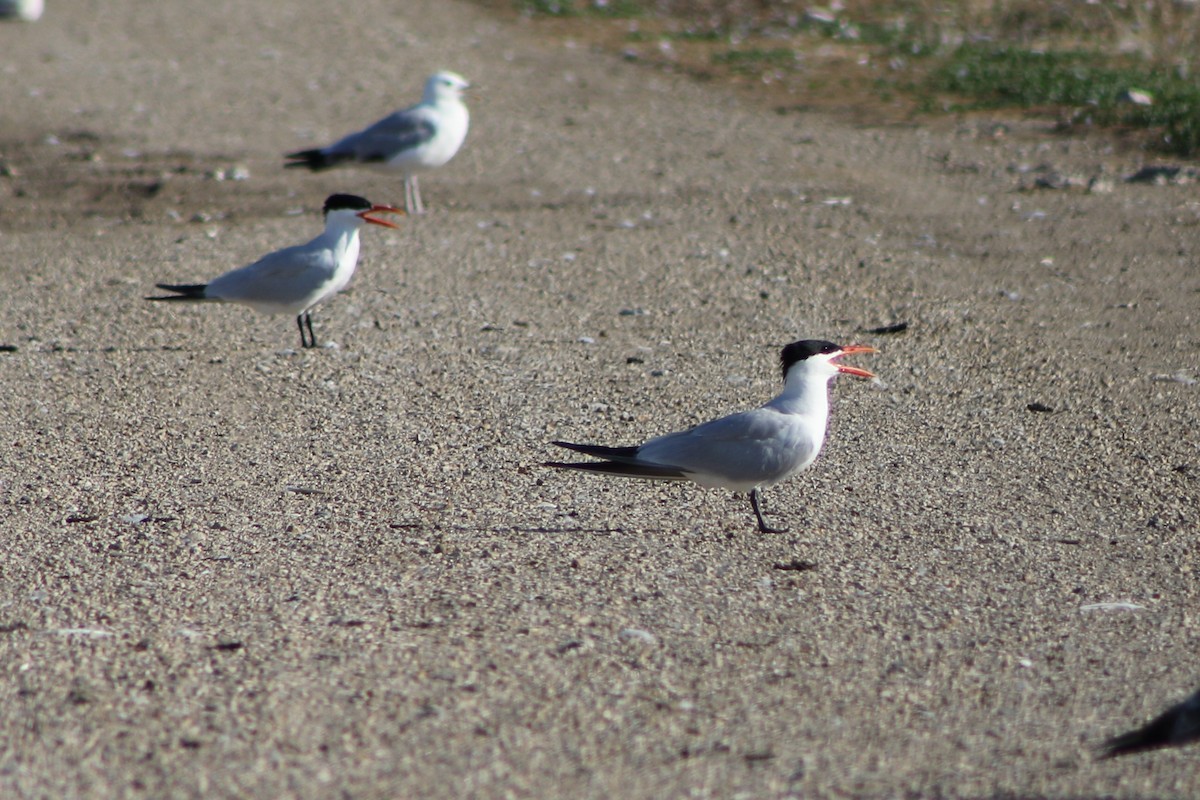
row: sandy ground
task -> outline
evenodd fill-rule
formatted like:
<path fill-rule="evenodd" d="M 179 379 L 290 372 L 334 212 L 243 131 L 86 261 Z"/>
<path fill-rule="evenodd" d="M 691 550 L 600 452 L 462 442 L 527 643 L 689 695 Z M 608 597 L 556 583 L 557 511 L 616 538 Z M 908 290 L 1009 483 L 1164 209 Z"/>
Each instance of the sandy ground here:
<path fill-rule="evenodd" d="M 1200 344 L 1195 187 L 1124 182 L 1146 159 L 1101 137 L 1065 138 L 1044 121 L 942 120 L 926 126 L 852 127 L 816 114 L 780 114 L 743 92 L 689 81 L 541 35 L 536 25 L 445 0 L 269 3 L 52 0 L 41 23 L 0 26 L 0 397 L 0 795 L 26 797 L 1189 797 L 1200 788 L 1200 751 L 1184 749 L 1097 763 L 1093 748 L 1194 690 L 1200 624 L 1196 553 Z M 422 182 L 429 215 L 367 232 L 353 285 L 315 315 L 324 350 L 299 351 L 294 321 L 234 307 L 145 304 L 153 283 L 201 280 L 319 231 L 319 205 L 333 190 L 402 202 L 398 177 L 354 170 L 305 176 L 281 169 L 281 154 L 328 140 L 414 100 L 426 74 L 444 66 L 477 80 L 471 134 L 459 158 Z M 791 533 L 757 534 L 744 498 L 692 486 L 640 484 L 544 470 L 551 438 L 623 444 L 766 401 L 777 389 L 777 346 L 804 337 L 873 343 L 880 384 L 838 381 L 828 448 L 811 472 L 765 493 L 767 513 Z M 1054 172 L 1095 186 L 1026 190 Z M 873 336 L 867 330 L 904 321 L 905 333 Z"/>

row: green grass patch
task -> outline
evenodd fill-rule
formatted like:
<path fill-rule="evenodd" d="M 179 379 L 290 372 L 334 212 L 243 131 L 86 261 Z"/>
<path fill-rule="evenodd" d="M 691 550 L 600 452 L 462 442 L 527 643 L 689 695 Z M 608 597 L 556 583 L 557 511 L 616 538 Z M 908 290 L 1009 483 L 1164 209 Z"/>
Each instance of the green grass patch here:
<path fill-rule="evenodd" d="M 663 41 L 696 42 L 703 42 L 707 43 L 718 42 L 728 39 L 731 34 L 727 31 L 721 30 L 703 30 L 701 31 L 661 31 L 657 32 L 641 31 L 631 31 L 626 36 L 626 40 L 630 42 Z"/>
<path fill-rule="evenodd" d="M 916 110 L 937 114 L 947 110 L 946 97 L 954 98 L 949 110 L 997 108 L 1055 108 L 1071 110 L 1076 121 L 1149 130 L 1162 149 L 1189 156 L 1200 154 L 1200 81 L 1184 77 L 1200 69 L 1200 5 L 1193 3 L 1039 3 L 1034 0 L 976 4 L 958 0 L 940 3 L 917 0 L 845 0 L 836 11 L 798 12 L 793 0 L 757 0 L 753 3 L 713 3 L 709 0 L 511 0 L 530 16 L 648 20 L 647 30 L 626 30 L 625 42 L 691 42 L 676 55 L 683 62 L 708 63 L 712 73 L 754 76 L 773 70 L 817 90 L 834 88 L 834 80 L 807 73 L 803 64 L 831 64 L 849 90 L 865 88 L 888 102 L 898 98 L 915 101 Z M 1131 37 L 1143 47 L 1140 57 L 1124 54 L 1124 45 Z M 831 56 L 818 52 L 817 39 L 837 41 Z M 1149 94 L 1150 104 L 1128 102 L 1130 91 Z M 798 63 L 797 52 L 815 54 Z M 1033 50 L 1029 43 L 1037 41 L 1044 50 Z M 870 83 L 854 85 L 856 78 Z"/>
<path fill-rule="evenodd" d="M 750 48 L 738 50 L 730 50 L 713 54 L 712 59 L 714 63 L 727 66 L 734 71 L 744 73 L 751 73 L 760 71 L 767 68 L 778 68 L 795 66 L 796 60 L 796 54 L 792 48 Z"/>
<path fill-rule="evenodd" d="M 1037 52 L 1012 48 L 985 49 L 974 46 L 962 46 L 931 74 L 932 88 L 971 97 L 973 107 L 987 107 L 1053 105 L 1112 105 L 1121 91 L 1137 83 L 1125 71 L 1106 66 L 1104 58 L 1098 54 L 1083 52 Z"/>
<path fill-rule="evenodd" d="M 912 33 L 899 24 L 870 21 L 853 21 L 841 18 L 829 19 L 807 16 L 797 24 L 796 30 L 835 40 L 882 47 L 909 55 L 929 54 L 934 47 L 915 38 Z"/>
<path fill-rule="evenodd" d="M 957 106 L 962 109 L 1053 106 L 1082 107 L 1100 124 L 1120 124 L 1162 130 L 1166 149 L 1185 155 L 1200 150 L 1200 86 L 1171 69 L 1157 68 L 1142 62 L 1123 63 L 1098 52 L 1081 51 L 1039 52 L 1011 47 L 989 48 L 967 44 L 950 53 L 946 61 L 931 72 L 926 88 L 969 98 Z M 1149 93 L 1153 101 L 1150 106 L 1127 102 L 1127 93 L 1133 89 Z"/>
<path fill-rule="evenodd" d="M 647 13 L 642 3 L 637 0 L 518 0 L 517 6 L 520 11 L 532 15 L 563 17 L 593 17 L 617 19 L 633 18 L 643 16 Z"/>

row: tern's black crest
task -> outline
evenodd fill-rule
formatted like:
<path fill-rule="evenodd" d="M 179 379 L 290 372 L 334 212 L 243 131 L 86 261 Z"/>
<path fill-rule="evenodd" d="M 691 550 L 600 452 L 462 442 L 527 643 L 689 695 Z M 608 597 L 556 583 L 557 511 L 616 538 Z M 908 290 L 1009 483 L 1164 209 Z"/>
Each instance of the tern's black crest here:
<path fill-rule="evenodd" d="M 332 211 L 344 210 L 362 211 L 372 209 L 372 204 L 363 197 L 347 194 L 335 194 L 328 197 L 324 206 L 323 213 L 327 214 Z"/>
<path fill-rule="evenodd" d="M 832 354 L 843 348 L 831 342 L 820 340 L 800 340 L 787 345 L 782 349 L 781 357 L 782 374 L 785 381 L 789 370 L 793 365 L 812 356 L 820 354 Z"/>

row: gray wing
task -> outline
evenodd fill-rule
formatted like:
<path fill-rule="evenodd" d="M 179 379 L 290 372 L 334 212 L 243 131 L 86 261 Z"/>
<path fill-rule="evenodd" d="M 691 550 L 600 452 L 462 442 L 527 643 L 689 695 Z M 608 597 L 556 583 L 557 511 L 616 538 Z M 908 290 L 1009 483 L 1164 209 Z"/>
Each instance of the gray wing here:
<path fill-rule="evenodd" d="M 813 444 L 802 438 L 798 427 L 788 424 L 784 416 L 769 408 L 760 408 L 727 416 L 684 431 L 649 440 L 638 451 L 639 460 L 662 465 L 669 465 L 691 472 L 737 477 L 740 482 L 754 483 L 778 478 L 781 472 L 787 472 L 808 461 L 816 454 Z"/>
<path fill-rule="evenodd" d="M 324 150 L 329 155 L 351 155 L 360 162 L 386 162 L 406 151 L 417 148 L 431 140 L 437 134 L 437 126 L 427 108 L 415 107 L 393 113 L 362 131 L 347 136 Z"/>
<path fill-rule="evenodd" d="M 224 274 L 209 283 L 206 294 L 210 297 L 247 303 L 288 304 L 304 297 L 331 276 L 336 267 L 329 249 L 314 249 L 307 245 L 298 245 L 273 252 L 250 264 Z"/>

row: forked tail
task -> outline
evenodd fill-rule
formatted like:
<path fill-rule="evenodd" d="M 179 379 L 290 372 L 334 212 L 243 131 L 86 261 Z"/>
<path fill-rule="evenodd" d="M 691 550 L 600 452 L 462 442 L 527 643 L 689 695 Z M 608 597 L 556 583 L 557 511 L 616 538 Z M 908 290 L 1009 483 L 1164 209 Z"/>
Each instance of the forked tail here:
<path fill-rule="evenodd" d="M 172 295 L 148 297 L 144 299 L 155 301 L 202 301 L 210 299 L 205 296 L 206 284 L 173 285 L 158 283 L 156 287 L 163 290 L 177 293 Z"/>
<path fill-rule="evenodd" d="M 654 480 L 686 480 L 690 477 L 679 468 L 646 464 L 639 464 L 609 461 L 603 462 L 543 462 L 543 466 L 556 468 L 577 470 L 624 477 L 649 479 Z"/>
<path fill-rule="evenodd" d="M 561 441 L 553 441 L 554 445 L 608 460 L 596 462 L 544 462 L 544 466 L 628 477 L 658 480 L 685 480 L 689 477 L 685 471 L 678 467 L 641 462 L 637 460 L 637 446 L 613 447 L 570 443 Z"/>

